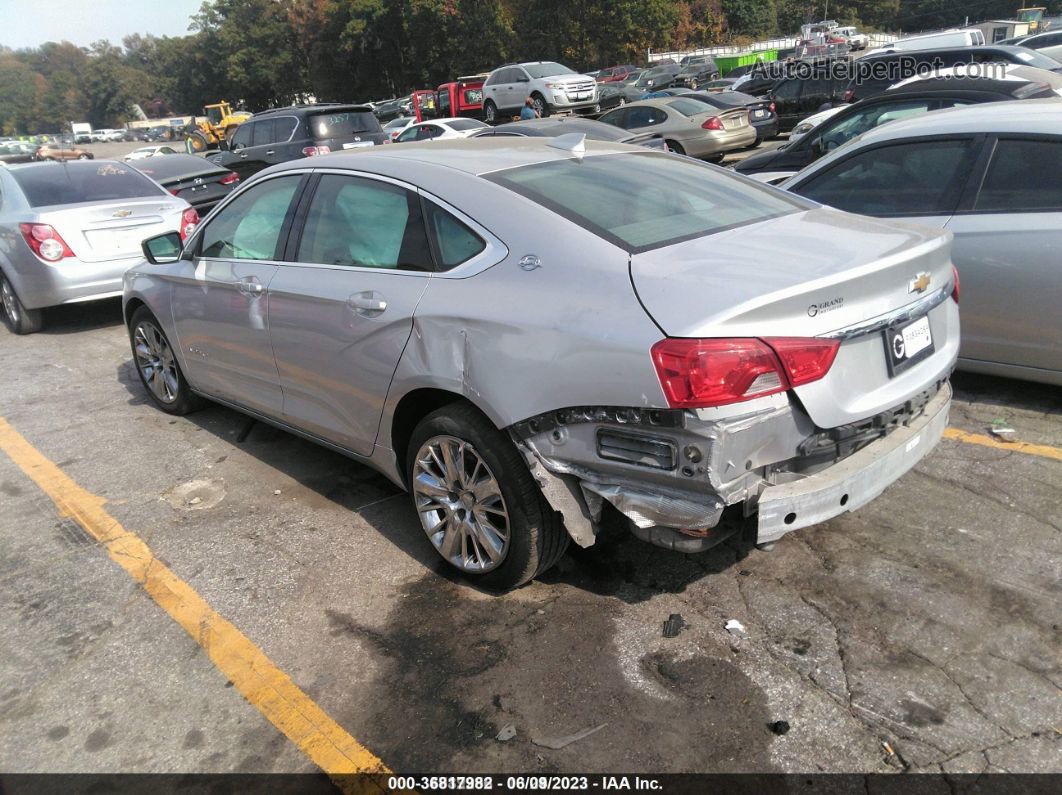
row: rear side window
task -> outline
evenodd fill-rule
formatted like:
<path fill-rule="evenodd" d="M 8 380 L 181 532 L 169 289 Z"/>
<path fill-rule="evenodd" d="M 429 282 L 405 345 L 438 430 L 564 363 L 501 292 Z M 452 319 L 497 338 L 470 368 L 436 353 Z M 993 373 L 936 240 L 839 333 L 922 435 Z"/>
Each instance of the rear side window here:
<path fill-rule="evenodd" d="M 536 202 L 622 248 L 634 253 L 811 208 L 805 201 L 721 172 L 692 159 L 645 152 L 561 160 L 509 169 L 485 177 Z"/>
<path fill-rule="evenodd" d="M 250 187 L 222 209 L 208 224 L 202 233 L 201 256 L 213 258 L 268 260 L 275 259 L 278 240 L 285 218 L 301 177 L 296 175 L 266 180 Z"/>
<path fill-rule="evenodd" d="M 425 202 L 428 224 L 436 243 L 440 270 L 448 270 L 459 265 L 483 251 L 486 245 L 484 241 L 465 224 L 453 216 L 430 202 Z"/>
<path fill-rule="evenodd" d="M 1038 210 L 1062 211 L 1062 140 L 1051 141 L 1005 139 L 998 141 L 975 204 L 974 210 L 1012 212 Z"/>
<path fill-rule="evenodd" d="M 276 119 L 264 119 L 255 122 L 253 133 L 252 146 L 258 146 L 267 145 L 275 142 L 275 138 L 274 134 Z"/>
<path fill-rule="evenodd" d="M 926 214 L 951 213 L 956 205 L 959 183 L 967 175 L 968 157 L 972 144 L 968 139 L 898 144 L 866 150 L 852 156 L 806 182 L 791 189 L 795 192 L 824 204 L 851 212 L 871 215 Z"/>
<path fill-rule="evenodd" d="M 71 163 L 62 164 L 42 164 L 11 169 L 11 174 L 25 195 L 30 205 L 34 207 L 147 197 L 158 197 L 162 191 L 155 183 L 133 168 L 123 164 L 103 162 L 87 163 Z"/>
<path fill-rule="evenodd" d="M 314 138 L 321 139 L 342 138 L 367 133 L 380 132 L 381 128 L 376 118 L 370 110 L 349 110 L 330 113 L 311 114 L 308 118 L 309 127 Z"/>
<path fill-rule="evenodd" d="M 433 266 L 418 197 L 403 188 L 374 180 L 334 175 L 323 175 L 310 204 L 296 258 L 299 262 L 343 266 L 422 271 L 432 271 Z"/>

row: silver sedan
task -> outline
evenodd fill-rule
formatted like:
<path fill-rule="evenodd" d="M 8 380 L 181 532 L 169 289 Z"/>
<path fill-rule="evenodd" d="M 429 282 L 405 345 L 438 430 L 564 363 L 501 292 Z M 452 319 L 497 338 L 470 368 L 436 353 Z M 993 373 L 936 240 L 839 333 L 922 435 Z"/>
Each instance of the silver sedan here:
<path fill-rule="evenodd" d="M 1059 266 L 1062 232 L 1062 99 L 1046 99 L 990 103 L 940 111 L 889 123 L 868 132 L 812 164 L 783 184 L 787 190 L 847 211 L 905 219 L 954 233 L 954 259 L 961 279 L 964 327 L 959 367 L 966 370 L 1062 385 L 1062 312 L 1058 309 L 1062 288 L 1062 270 Z"/>
<path fill-rule="evenodd" d="M 454 567 L 492 587 L 507 588 L 525 582 L 558 561 L 570 540 L 589 547 L 607 511 L 646 541 L 686 553 L 705 550 L 731 533 L 722 513 L 742 503 L 757 514 L 760 543 L 866 504 L 925 455 L 943 434 L 950 403 L 948 377 L 957 356 L 959 330 L 948 234 L 831 210 L 684 157 L 570 135 L 553 139 L 501 138 L 410 144 L 275 166 L 258 175 L 216 208 L 186 245 L 173 233 L 145 242 L 148 261 L 126 273 L 124 308 L 136 369 L 158 409 L 182 415 L 209 398 L 335 449 L 378 469 L 407 491 L 429 543 Z"/>
<path fill-rule="evenodd" d="M 755 145 L 757 134 L 749 119 L 748 111 L 744 108 L 720 109 L 680 96 L 673 96 L 639 101 L 606 113 L 598 120 L 635 133 L 652 133 L 664 138 L 669 151 L 698 158 L 719 158 L 727 152 Z"/>
<path fill-rule="evenodd" d="M 172 229 L 187 237 L 200 218 L 185 200 L 173 196 L 126 163 L 95 161 L 32 164 L 0 169 L 0 291 L 4 319 L 11 330 L 21 335 L 41 329 L 43 307 L 121 296 L 124 270 L 140 260 L 142 240 Z"/>

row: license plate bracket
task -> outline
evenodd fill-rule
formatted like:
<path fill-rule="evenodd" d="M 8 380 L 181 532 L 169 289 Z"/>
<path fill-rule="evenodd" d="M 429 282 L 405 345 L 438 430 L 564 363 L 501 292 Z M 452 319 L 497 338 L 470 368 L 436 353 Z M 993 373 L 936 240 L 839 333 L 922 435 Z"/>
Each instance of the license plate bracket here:
<path fill-rule="evenodd" d="M 935 349 L 928 314 L 908 323 L 890 326 L 883 331 L 883 339 L 889 376 L 893 377 L 932 355 Z"/>

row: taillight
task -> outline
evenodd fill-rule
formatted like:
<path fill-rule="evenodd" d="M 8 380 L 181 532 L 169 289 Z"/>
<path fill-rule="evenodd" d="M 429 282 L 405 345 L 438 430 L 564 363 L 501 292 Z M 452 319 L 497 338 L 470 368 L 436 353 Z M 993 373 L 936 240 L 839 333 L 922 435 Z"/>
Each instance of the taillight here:
<path fill-rule="evenodd" d="M 186 240 L 194 233 L 197 226 L 200 222 L 200 218 L 197 211 L 193 208 L 188 208 L 182 214 L 180 233 L 182 241 Z"/>
<path fill-rule="evenodd" d="M 795 387 L 818 380 L 825 376 L 832 366 L 840 346 L 840 341 L 835 339 L 811 338 L 770 337 L 763 339 L 777 354 L 782 364 L 790 386 Z"/>
<path fill-rule="evenodd" d="M 171 195 L 178 196 L 179 194 L 179 190 L 177 189 L 170 189 L 169 192 Z"/>
<path fill-rule="evenodd" d="M 776 111 L 776 107 L 774 102 L 770 102 L 768 108 L 770 113 L 775 113 Z"/>
<path fill-rule="evenodd" d="M 224 185 L 231 185 L 237 183 L 239 180 L 239 176 L 235 173 L 231 173 L 223 177 L 219 180 L 219 184 Z"/>
<path fill-rule="evenodd" d="M 721 120 L 719 117 L 715 116 L 702 123 L 701 127 L 706 130 L 723 130 L 723 125 Z"/>
<path fill-rule="evenodd" d="M 667 401 L 671 408 L 703 408 L 731 404 L 777 393 L 824 377 L 831 367 L 839 347 L 839 341 L 814 338 L 721 338 L 701 339 L 667 338 L 652 347 L 651 355 Z"/>
<path fill-rule="evenodd" d="M 960 297 L 960 282 L 959 273 L 955 265 L 952 265 L 953 277 L 953 288 L 951 296 L 958 305 Z"/>
<path fill-rule="evenodd" d="M 305 147 L 301 150 L 304 156 L 309 157 L 327 154 L 331 152 L 330 147 L 326 145 L 319 146 L 315 146 Z"/>
<path fill-rule="evenodd" d="M 48 262 L 56 262 L 67 257 L 74 257 L 73 253 L 61 237 L 52 226 L 45 224 L 31 224 L 23 223 L 18 225 L 27 243 L 36 255 L 41 259 Z"/>
<path fill-rule="evenodd" d="M 854 89 L 850 88 L 844 92 L 843 99 L 844 103 L 851 103 L 855 101 L 855 93 Z"/>

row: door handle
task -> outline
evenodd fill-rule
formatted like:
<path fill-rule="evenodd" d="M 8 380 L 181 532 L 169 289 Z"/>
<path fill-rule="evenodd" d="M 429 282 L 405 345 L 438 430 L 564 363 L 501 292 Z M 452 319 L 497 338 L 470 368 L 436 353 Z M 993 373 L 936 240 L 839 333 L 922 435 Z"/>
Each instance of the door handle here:
<path fill-rule="evenodd" d="M 348 305 L 356 314 L 369 318 L 376 317 L 382 314 L 387 308 L 387 302 L 381 294 L 375 291 L 365 291 L 352 295 L 348 300 Z"/>
<path fill-rule="evenodd" d="M 264 153 L 268 156 L 271 156 L 275 154 L 274 150 L 268 150 Z"/>
<path fill-rule="evenodd" d="M 264 289 L 262 284 L 258 281 L 257 277 L 250 276 L 236 282 L 237 288 L 241 293 L 250 297 L 255 298 L 261 295 Z"/>
<path fill-rule="evenodd" d="M 239 155 L 240 158 L 245 159 L 247 156 L 248 155 L 244 152 L 241 152 Z"/>

